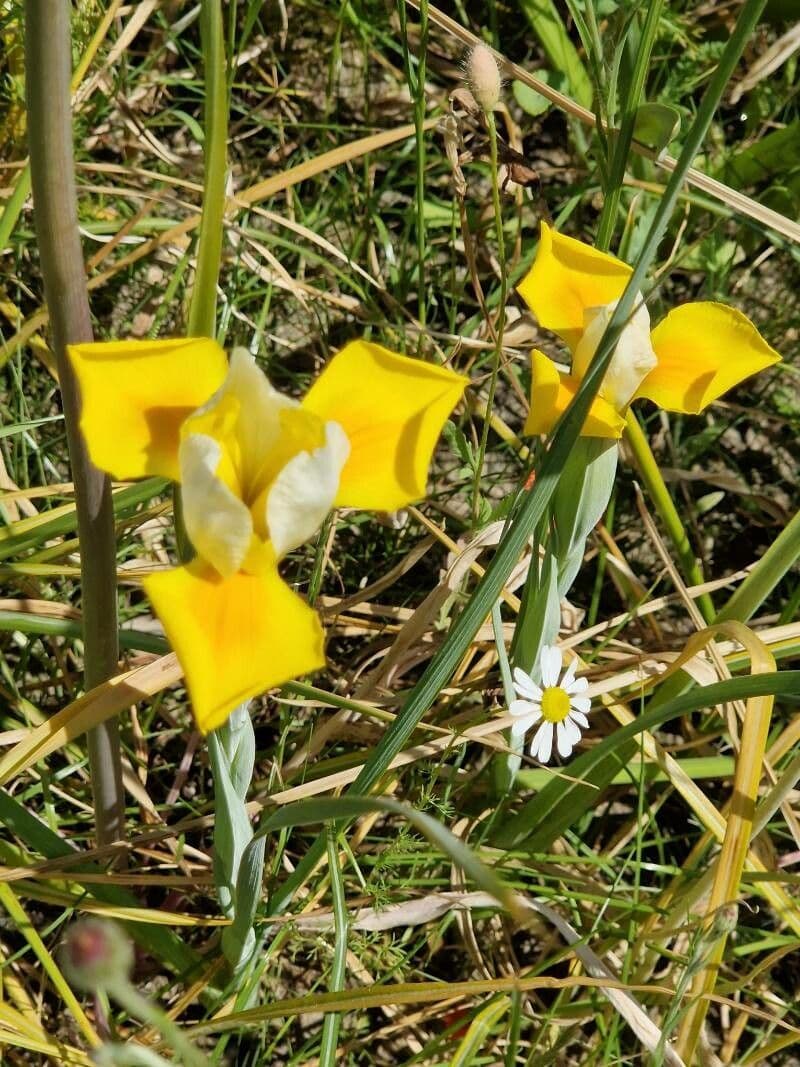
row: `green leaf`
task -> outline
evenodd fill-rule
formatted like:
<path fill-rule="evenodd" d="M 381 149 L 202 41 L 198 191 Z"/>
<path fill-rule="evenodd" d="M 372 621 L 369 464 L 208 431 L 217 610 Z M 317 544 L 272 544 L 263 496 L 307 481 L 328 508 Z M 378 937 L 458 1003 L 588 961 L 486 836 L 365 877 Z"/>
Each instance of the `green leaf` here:
<path fill-rule="evenodd" d="M 772 131 L 743 150 L 732 155 L 717 172 L 717 176 L 727 183 L 739 188 L 771 180 L 774 176 L 780 176 L 783 181 L 791 170 L 800 168 L 800 120 L 794 120 L 785 127 Z"/>
<path fill-rule="evenodd" d="M 549 99 L 521 81 L 516 80 L 512 81 L 512 92 L 517 103 L 527 114 L 533 117 L 537 117 L 543 114 L 553 105 Z M 538 70 L 534 76 L 559 91 L 565 91 L 567 79 L 564 74 L 558 71 Z"/>
<path fill-rule="evenodd" d="M 587 108 L 592 107 L 593 95 L 592 84 L 587 71 L 567 31 L 558 9 L 552 0 L 520 0 L 520 7 L 539 40 L 552 68 L 563 73 L 569 86 L 572 96 L 578 103 Z"/>
<path fill-rule="evenodd" d="M 681 121 L 680 112 L 673 106 L 660 103 L 645 103 L 637 108 L 634 123 L 633 137 L 636 141 L 653 149 L 660 155 L 677 135 L 680 129 Z"/>

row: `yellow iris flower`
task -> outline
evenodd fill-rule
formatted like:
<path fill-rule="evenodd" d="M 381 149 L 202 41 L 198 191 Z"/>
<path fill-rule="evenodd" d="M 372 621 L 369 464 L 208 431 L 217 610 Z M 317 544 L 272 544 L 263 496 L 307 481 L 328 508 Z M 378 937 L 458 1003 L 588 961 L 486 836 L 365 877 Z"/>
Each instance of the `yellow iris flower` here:
<path fill-rule="evenodd" d="M 625 425 L 624 415 L 631 401 L 646 397 L 668 411 L 695 414 L 743 380 L 780 360 L 780 356 L 768 345 L 745 314 L 716 302 L 693 302 L 674 308 L 651 332 L 649 314 L 640 295 L 628 322 L 624 327 L 605 376 L 584 423 L 581 434 L 592 437 L 620 438 Z M 549 358 L 536 349 L 532 353 L 531 411 L 523 429 L 529 434 L 548 434 L 573 398 L 597 348 L 605 327 L 632 273 L 631 267 L 610 255 L 551 229 L 543 223 L 535 262 L 517 289 L 542 326 L 556 333 L 570 348 L 572 359 L 570 374 L 561 373 Z"/>
<path fill-rule="evenodd" d="M 235 349 L 229 363 L 223 350 L 209 338 L 72 345 L 68 350 L 82 393 L 82 429 L 94 463 L 120 481 L 159 475 L 181 483 L 185 526 L 198 555 L 188 564 L 147 576 L 143 585 L 184 670 L 197 724 L 204 733 L 221 726 L 235 706 L 259 693 L 324 665 L 323 632 L 318 616 L 278 575 L 279 559 L 314 535 L 332 506 L 394 510 L 424 496 L 428 465 L 442 427 L 468 382 L 450 370 L 398 355 L 368 341 L 354 341 L 336 354 L 300 403 L 276 392 L 246 349 Z"/>

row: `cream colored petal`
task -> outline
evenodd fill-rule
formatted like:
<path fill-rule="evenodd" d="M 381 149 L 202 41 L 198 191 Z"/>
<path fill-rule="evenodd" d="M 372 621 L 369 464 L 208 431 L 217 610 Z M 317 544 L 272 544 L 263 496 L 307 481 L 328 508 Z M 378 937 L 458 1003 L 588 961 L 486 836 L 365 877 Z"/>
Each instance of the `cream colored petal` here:
<path fill-rule="evenodd" d="M 181 441 L 179 455 L 183 502 L 183 515 L 188 535 L 199 557 L 209 563 L 222 577 L 230 577 L 240 569 L 249 548 L 253 527 L 249 510 L 217 474 L 223 450 L 218 441 L 201 434 L 190 434 Z"/>
<path fill-rule="evenodd" d="M 624 412 L 644 380 L 658 362 L 651 340 L 649 313 L 640 294 L 637 294 L 635 312 L 624 326 L 598 393 L 618 412 Z M 582 379 L 586 374 L 617 303 L 615 301 L 603 307 L 586 309 L 585 314 L 585 326 L 583 334 L 575 350 L 572 368 L 573 375 Z"/>
<path fill-rule="evenodd" d="M 325 429 L 325 444 L 316 450 L 299 452 L 283 467 L 269 490 L 266 507 L 266 518 L 269 535 L 278 558 L 307 541 L 314 535 L 331 509 L 338 491 L 341 472 L 350 452 L 349 441 L 343 429 L 336 422 L 327 422 Z"/>
<path fill-rule="evenodd" d="M 281 412 L 298 406 L 297 402 L 277 392 L 257 364 L 254 357 L 246 349 L 237 348 L 232 351 L 228 374 L 222 386 L 186 425 L 186 432 L 216 435 L 216 416 L 234 399 L 236 415 L 230 430 L 231 440 L 226 440 L 225 445 L 233 460 L 243 490 L 252 496 L 256 495 L 260 472 L 282 436 Z"/>

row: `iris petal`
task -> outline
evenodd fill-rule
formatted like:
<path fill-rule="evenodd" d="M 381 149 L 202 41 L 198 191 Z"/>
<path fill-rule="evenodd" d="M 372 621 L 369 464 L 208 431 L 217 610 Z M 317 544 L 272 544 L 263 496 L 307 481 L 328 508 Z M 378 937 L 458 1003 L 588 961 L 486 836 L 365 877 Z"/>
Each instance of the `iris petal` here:
<path fill-rule="evenodd" d="M 605 306 L 619 299 L 632 272 L 630 267 L 614 257 L 556 231 L 542 222 L 540 240 L 533 266 L 519 286 L 518 291 L 535 315 L 541 326 L 554 332 L 574 351 L 584 329 L 584 314 L 587 309 Z"/>
<path fill-rule="evenodd" d="M 201 434 L 188 434 L 180 445 L 180 458 L 184 520 L 187 532 L 199 556 L 212 565 L 220 575 L 227 577 L 239 570 L 248 551 L 253 533 L 253 525 L 249 509 L 217 473 L 223 456 L 222 446 L 214 439 Z"/>
<path fill-rule="evenodd" d="M 177 481 L 179 477 L 178 451 L 181 425 L 190 414 L 208 400 L 224 381 L 228 367 L 226 354 L 215 341 L 204 338 L 162 341 L 131 341 L 68 345 L 68 354 L 78 380 L 81 394 L 81 427 L 93 462 L 101 469 L 122 480 L 158 475 Z"/>
<path fill-rule="evenodd" d="M 268 563 L 256 573 L 238 573 L 224 579 L 201 561 L 148 576 L 143 583 L 184 671 L 198 729 L 206 733 L 220 726 L 238 704 L 290 679 L 323 667 L 323 633 L 317 614 L 282 581 L 273 563 Z"/>
<path fill-rule="evenodd" d="M 552 360 L 538 350 L 532 350 L 531 355 L 531 391 L 530 410 L 523 429 L 524 434 L 529 435 L 550 433 L 575 396 L 580 385 L 580 378 L 559 372 Z M 582 436 L 620 439 L 625 425 L 624 419 L 602 396 L 595 395 L 581 429 Z"/>
<path fill-rule="evenodd" d="M 697 302 L 683 305 L 672 310 L 653 332 L 652 339 L 658 362 L 639 387 L 636 396 L 648 398 L 666 410 L 696 414 L 746 378 L 778 362 L 781 356 L 767 344 L 751 321 L 736 309 L 715 302 Z"/>
<path fill-rule="evenodd" d="M 352 342 L 335 355 L 303 400 L 303 407 L 326 421 L 332 420 L 341 425 L 351 444 L 351 453 L 343 468 L 336 505 L 377 510 L 395 510 L 425 495 L 428 469 L 434 448 L 445 421 L 463 393 L 468 380 L 446 368 L 403 356 L 362 340 Z"/>
<path fill-rule="evenodd" d="M 278 474 L 268 491 L 266 503 L 267 526 L 272 543 L 279 558 L 308 540 L 316 533 L 332 506 L 338 491 L 341 471 L 350 451 L 349 441 L 338 423 L 329 422 L 326 427 L 326 440 L 323 446 L 313 451 L 302 451 L 293 456 Z"/>

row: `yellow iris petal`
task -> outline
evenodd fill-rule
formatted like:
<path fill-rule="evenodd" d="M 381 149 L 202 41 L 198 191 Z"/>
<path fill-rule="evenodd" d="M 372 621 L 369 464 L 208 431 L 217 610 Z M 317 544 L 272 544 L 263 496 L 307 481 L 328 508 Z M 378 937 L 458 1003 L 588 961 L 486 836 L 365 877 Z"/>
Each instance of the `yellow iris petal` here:
<path fill-rule="evenodd" d="M 619 260 L 577 240 L 561 234 L 542 223 L 540 241 L 533 266 L 518 287 L 518 291 L 535 315 L 539 324 L 557 334 L 574 350 L 584 330 L 584 313 L 586 309 L 605 306 L 619 299 L 631 274 L 631 268 Z"/>
<path fill-rule="evenodd" d="M 224 350 L 214 340 L 199 338 L 161 341 L 130 341 L 73 345 L 68 347 L 69 356 L 79 382 L 82 404 L 81 427 L 92 459 L 96 466 L 121 480 L 157 475 L 179 480 L 178 457 L 180 425 L 196 408 L 205 403 L 225 379 L 228 364 Z"/>
<path fill-rule="evenodd" d="M 652 343 L 659 361 L 639 387 L 636 397 L 646 397 L 667 410 L 686 413 L 698 413 L 713 401 L 748 377 L 778 362 L 781 357 L 767 344 L 751 321 L 741 312 L 722 304 L 710 302 L 697 302 L 683 305 L 671 311 L 652 333 Z"/>
<path fill-rule="evenodd" d="M 532 368 L 531 401 L 530 410 L 523 432 L 528 435 L 549 433 L 574 398 L 581 381 L 573 376 L 562 374 L 548 357 L 538 350 L 533 350 L 531 354 Z M 595 396 L 581 430 L 581 436 L 608 438 L 620 438 L 625 425 L 624 420 L 606 400 L 599 396 Z"/>
<path fill-rule="evenodd" d="M 339 423 L 349 439 L 351 451 L 342 471 L 336 505 L 376 510 L 395 510 L 425 495 L 428 466 L 442 426 L 462 395 L 468 380 L 448 369 L 396 354 L 371 342 L 354 341 L 336 354 L 304 399 L 303 407 L 323 419 Z"/>
<path fill-rule="evenodd" d="M 253 573 L 240 572 L 223 580 L 211 567 L 196 560 L 189 565 L 147 576 L 143 584 L 183 668 L 198 728 L 205 734 L 222 725 L 237 705 L 273 687 L 324 666 L 323 633 L 317 614 L 283 582 L 273 562 L 260 567 Z"/>

